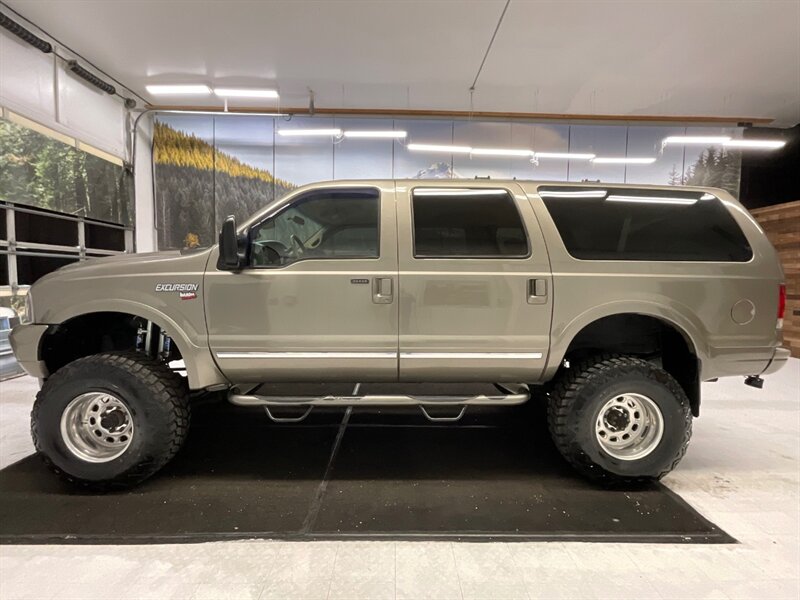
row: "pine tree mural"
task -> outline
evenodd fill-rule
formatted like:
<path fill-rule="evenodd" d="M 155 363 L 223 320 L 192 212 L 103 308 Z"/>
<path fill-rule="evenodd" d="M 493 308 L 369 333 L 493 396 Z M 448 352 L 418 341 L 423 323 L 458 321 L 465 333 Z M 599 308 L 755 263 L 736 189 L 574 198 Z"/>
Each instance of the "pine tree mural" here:
<path fill-rule="evenodd" d="M 52 210 L 130 225 L 133 205 L 130 174 L 122 167 L 82 151 L 38 132 L 0 118 L 0 199 L 45 208 Z"/>
<path fill-rule="evenodd" d="M 234 215 L 240 223 L 270 202 L 296 187 L 290 183 L 276 178 L 268 171 L 253 167 L 226 153 L 218 151 L 209 143 L 193 134 L 184 132 L 157 121 L 154 130 L 153 157 L 155 168 L 156 200 L 162 225 L 159 231 L 159 247 L 163 249 L 184 247 L 187 239 L 204 246 L 214 243 L 223 221 L 228 215 Z"/>
<path fill-rule="evenodd" d="M 668 175 L 668 185 L 673 186 L 683 185 L 683 178 L 681 173 L 677 169 L 677 165 L 673 164 L 671 169 Z"/>
<path fill-rule="evenodd" d="M 724 189 L 738 198 L 741 167 L 741 156 L 739 152 L 733 152 L 711 146 L 702 152 L 693 165 L 688 168 L 686 176 L 686 184 L 691 185 L 715 187 Z"/>

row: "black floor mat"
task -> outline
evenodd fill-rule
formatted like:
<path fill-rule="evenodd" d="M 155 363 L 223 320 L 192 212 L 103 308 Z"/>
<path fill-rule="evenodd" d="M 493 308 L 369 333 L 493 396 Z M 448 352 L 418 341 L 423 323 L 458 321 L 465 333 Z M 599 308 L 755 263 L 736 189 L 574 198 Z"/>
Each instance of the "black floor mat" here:
<path fill-rule="evenodd" d="M 697 513 L 677 495 L 660 484 L 624 490 L 603 490 L 576 477 L 551 444 L 538 407 L 531 405 L 501 410 L 471 409 L 459 424 L 431 424 L 415 412 L 356 409 L 346 416 L 343 409 L 318 410 L 300 425 L 272 424 L 261 410 L 217 405 L 197 408 L 187 445 L 169 466 L 147 482 L 127 492 L 93 495 L 71 489 L 49 473 L 37 457 L 29 457 L 0 471 L 0 543 L 138 543 L 191 542 L 243 538 L 328 539 L 358 538 L 377 539 L 572 540 L 720 543 L 736 541 Z"/>

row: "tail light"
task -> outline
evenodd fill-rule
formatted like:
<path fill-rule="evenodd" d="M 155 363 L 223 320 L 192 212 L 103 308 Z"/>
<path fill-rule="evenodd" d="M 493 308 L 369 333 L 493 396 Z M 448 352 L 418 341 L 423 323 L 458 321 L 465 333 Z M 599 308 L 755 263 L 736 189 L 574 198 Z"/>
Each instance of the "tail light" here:
<path fill-rule="evenodd" d="M 786 305 L 786 287 L 784 283 L 779 286 L 779 296 L 777 318 L 777 328 L 782 328 Z"/>

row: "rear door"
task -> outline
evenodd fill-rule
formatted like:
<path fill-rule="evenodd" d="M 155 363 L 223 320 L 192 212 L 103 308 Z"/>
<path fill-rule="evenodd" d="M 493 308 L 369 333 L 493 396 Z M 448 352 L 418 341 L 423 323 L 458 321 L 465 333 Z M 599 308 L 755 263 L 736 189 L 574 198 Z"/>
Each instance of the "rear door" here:
<path fill-rule="evenodd" d="M 388 381 L 397 380 L 398 358 L 397 248 L 394 188 L 390 187 L 334 185 L 302 192 L 249 228 L 248 235 L 248 265 L 238 273 L 215 269 L 216 255 L 212 256 L 204 281 L 209 342 L 221 371 L 234 382 L 298 381 Z"/>
<path fill-rule="evenodd" d="M 515 183 L 500 185 L 489 182 L 450 183 L 433 185 L 421 183 L 417 185 L 403 183 L 397 186 L 400 296 L 399 319 L 400 379 L 406 381 L 446 380 L 451 381 L 534 382 L 541 376 L 547 357 L 552 310 L 552 281 L 548 256 L 534 212 L 523 190 Z"/>

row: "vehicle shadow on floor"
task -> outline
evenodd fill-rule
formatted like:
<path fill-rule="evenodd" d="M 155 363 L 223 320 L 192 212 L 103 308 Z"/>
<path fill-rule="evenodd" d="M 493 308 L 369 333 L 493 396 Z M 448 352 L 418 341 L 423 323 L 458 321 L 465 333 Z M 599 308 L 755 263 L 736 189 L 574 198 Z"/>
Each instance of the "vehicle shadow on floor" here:
<path fill-rule="evenodd" d="M 431 423 L 408 411 L 353 409 L 344 426 L 345 409 L 321 409 L 299 424 L 272 424 L 261 409 L 243 409 L 223 403 L 196 407 L 186 447 L 160 473 L 132 490 L 100 495 L 80 491 L 56 479 L 35 456 L 0 471 L 0 542 L 136 543 L 266 537 L 293 539 L 339 538 L 444 539 L 559 539 L 645 541 L 716 542 L 732 540 L 660 483 L 627 490 L 605 490 L 578 477 L 558 454 L 548 435 L 542 407 L 534 404 L 502 409 L 470 409 L 460 423 Z"/>

